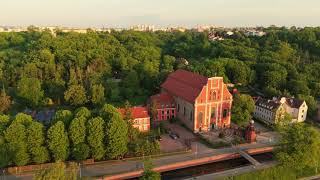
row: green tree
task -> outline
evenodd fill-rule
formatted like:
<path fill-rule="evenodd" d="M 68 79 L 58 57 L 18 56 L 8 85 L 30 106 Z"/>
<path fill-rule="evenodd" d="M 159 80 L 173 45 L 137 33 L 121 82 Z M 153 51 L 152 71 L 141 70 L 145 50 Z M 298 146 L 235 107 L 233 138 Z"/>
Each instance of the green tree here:
<path fill-rule="evenodd" d="M 315 168 L 317 174 L 317 167 L 319 167 L 320 159 L 319 148 L 320 150 L 320 133 L 314 128 L 304 124 L 300 123 L 293 123 L 284 128 L 280 131 L 281 135 L 281 139 L 280 143 L 281 147 L 276 154 L 277 159 L 283 164 L 283 166 L 292 168 L 297 172 L 302 173 L 305 169 L 310 168 Z"/>
<path fill-rule="evenodd" d="M 56 122 L 61 121 L 65 124 L 65 127 L 68 127 L 73 117 L 73 115 L 71 111 L 69 110 L 58 110 L 53 117 L 52 122 L 51 124 L 55 124 Z"/>
<path fill-rule="evenodd" d="M 66 171 L 66 165 L 62 162 L 57 162 L 53 164 L 48 168 L 42 170 L 37 173 L 36 174 L 34 178 L 36 180 L 51 180 L 55 179 L 60 180 L 74 180 L 78 179 L 77 175 L 78 169 L 79 171 L 79 166 L 74 163 L 70 163 L 69 168 L 67 168 L 71 171 Z"/>
<path fill-rule="evenodd" d="M 86 124 L 87 120 L 84 116 L 80 116 L 80 117 L 73 119 L 69 127 L 69 136 L 72 143 L 72 156 L 78 161 L 86 159 L 89 155 L 89 147 L 86 143 L 86 132 L 87 132 L 86 128 Z"/>
<path fill-rule="evenodd" d="M 308 86 L 306 81 L 304 81 L 292 80 L 288 82 L 288 86 L 290 89 L 290 90 L 293 94 L 294 95 L 302 94 L 304 95 L 308 95 L 310 94 L 310 90 Z"/>
<path fill-rule="evenodd" d="M 36 78 L 28 78 L 22 77 L 18 83 L 17 90 L 18 96 L 28 103 L 30 105 L 34 107 L 39 105 L 44 95 L 44 91 L 42 90 L 40 81 Z"/>
<path fill-rule="evenodd" d="M 250 83 L 251 79 L 251 73 L 252 73 L 249 67 L 244 63 L 243 62 L 236 59 L 228 59 L 228 60 L 225 66 L 226 72 L 229 80 L 233 82 L 234 83 L 240 83 L 244 85 Z"/>
<path fill-rule="evenodd" d="M 83 86 L 81 85 L 71 85 L 64 94 L 64 99 L 70 104 L 76 106 L 82 105 L 86 103 L 87 101 L 87 97 L 86 92 Z"/>
<path fill-rule="evenodd" d="M 122 86 L 124 87 L 123 95 L 127 98 L 131 98 L 135 93 L 140 86 L 139 85 L 139 77 L 136 71 L 132 70 L 131 71 L 127 73 L 122 82 Z"/>
<path fill-rule="evenodd" d="M 16 122 L 14 122 L 7 128 L 4 134 L 5 139 L 8 143 L 9 154 L 13 153 L 12 154 L 12 162 L 16 165 L 21 166 L 25 165 L 29 162 L 30 158 L 30 156 L 28 152 L 27 151 L 27 139 L 26 128 L 23 124 Z"/>
<path fill-rule="evenodd" d="M 123 120 L 127 123 L 128 131 L 128 136 L 130 141 L 134 139 L 135 133 L 133 125 L 132 113 L 131 109 L 131 105 L 129 101 L 127 101 L 125 102 L 124 113 Z"/>
<path fill-rule="evenodd" d="M 74 158 L 78 161 L 81 161 L 87 159 L 89 157 L 89 153 L 90 149 L 88 145 L 84 143 L 80 143 L 75 145 L 74 146 L 72 150 L 72 154 Z"/>
<path fill-rule="evenodd" d="M 81 107 L 77 109 L 76 108 L 74 115 L 75 113 L 75 118 L 79 118 L 82 117 L 86 119 L 87 119 L 91 117 L 91 111 L 85 107 Z"/>
<path fill-rule="evenodd" d="M 57 162 L 52 165 L 52 166 L 47 169 L 42 170 L 37 173 L 34 178 L 36 180 L 43 180 L 60 179 L 66 179 L 65 168 L 66 168 L 64 163 L 60 162 Z"/>
<path fill-rule="evenodd" d="M 161 66 L 161 71 L 167 73 L 173 72 L 174 71 L 173 67 L 174 69 L 174 64 L 176 60 L 175 57 L 167 55 L 165 55 L 164 54 L 163 59 Z"/>
<path fill-rule="evenodd" d="M 120 98 L 120 93 L 119 84 L 113 80 L 109 80 L 107 81 L 108 87 L 108 94 L 111 101 L 118 101 Z"/>
<path fill-rule="evenodd" d="M 154 141 L 152 142 L 147 139 L 141 139 L 141 136 L 140 139 L 135 140 L 134 144 L 133 145 L 129 144 L 133 147 L 134 154 L 140 156 L 146 156 L 155 154 L 160 152 L 160 145 L 158 141 Z M 131 141 L 130 142 L 131 144 Z"/>
<path fill-rule="evenodd" d="M 7 95 L 4 88 L 3 88 L 0 94 L 0 112 L 4 112 L 8 111 L 11 105 L 11 97 Z"/>
<path fill-rule="evenodd" d="M 87 141 L 90 147 L 91 147 L 92 157 L 97 160 L 99 160 L 103 158 L 105 154 L 104 141 L 105 134 L 104 131 L 105 127 L 104 126 L 104 120 L 100 117 L 96 117 L 91 119 L 90 119 L 87 126 L 88 132 Z"/>
<path fill-rule="evenodd" d="M 72 120 L 69 127 L 69 135 L 70 139 L 74 146 L 80 143 L 84 143 L 85 142 L 86 134 L 86 121 L 87 121 L 84 117 L 80 117 Z"/>
<path fill-rule="evenodd" d="M 3 136 L 4 133 L 7 127 L 8 126 L 10 121 L 10 117 L 8 115 L 0 114 L 0 137 Z M 0 144 L 1 146 L 1 141 Z"/>
<path fill-rule="evenodd" d="M 234 98 L 232 109 L 232 121 L 237 124 L 239 125 L 243 125 L 247 123 L 251 120 L 252 116 L 250 115 L 253 113 L 255 106 L 255 104 L 251 96 L 243 94 L 239 95 L 235 95 Z"/>
<path fill-rule="evenodd" d="M 280 112 L 279 115 L 276 115 L 277 118 L 275 118 L 276 120 L 276 128 L 278 131 L 282 131 L 284 129 L 288 128 L 288 124 L 289 126 L 292 122 L 292 117 L 291 115 L 287 113 L 283 110 L 285 112 Z"/>
<path fill-rule="evenodd" d="M 104 103 L 105 99 L 105 93 L 104 95 L 105 87 L 104 89 L 103 85 L 99 84 L 97 85 L 93 85 L 91 88 L 91 102 L 95 105 L 100 105 Z"/>
<path fill-rule="evenodd" d="M 59 161 L 59 160 L 63 161 L 67 159 L 69 155 L 69 141 L 67 133 L 66 133 L 64 124 L 62 121 L 58 121 L 58 122 L 51 126 L 48 131 L 47 139 L 48 143 L 48 147 L 52 154 L 55 161 Z"/>
<path fill-rule="evenodd" d="M 112 105 L 110 104 L 106 104 L 101 108 L 99 113 L 102 118 L 107 122 L 108 121 L 112 118 L 114 114 L 119 114 L 118 110 Z"/>
<path fill-rule="evenodd" d="M 15 117 L 13 121 L 13 123 L 20 123 L 26 126 L 30 125 L 33 121 L 32 117 L 29 115 L 22 113 L 18 113 Z"/>
<path fill-rule="evenodd" d="M 144 163 L 144 171 L 142 175 L 139 179 L 140 180 L 160 180 L 161 178 L 161 177 L 160 173 L 154 171 L 153 169 L 153 165 L 151 160 L 146 160 Z"/>
<path fill-rule="evenodd" d="M 105 136 L 106 144 L 106 156 L 111 159 L 118 158 L 116 157 L 122 156 L 128 151 L 127 146 L 128 142 L 127 125 L 125 121 L 121 118 L 121 116 L 117 110 L 112 105 L 106 104 L 103 108 L 101 113 L 102 117 L 106 120 L 106 132 Z"/>
<path fill-rule="evenodd" d="M 28 151 L 29 151 L 31 156 L 31 160 L 36 163 L 40 164 L 48 161 L 50 157 L 49 158 L 49 153 L 44 143 L 45 143 L 44 127 L 43 124 L 42 124 L 38 122 L 32 122 L 27 128 L 26 132 L 27 134 L 27 139 Z"/>
<path fill-rule="evenodd" d="M 12 156 L 12 151 L 10 151 L 10 147 L 8 143 L 2 143 L 4 144 L 0 144 L 0 168 L 3 168 L 9 166 L 13 158 L 12 159 L 13 154 Z"/>

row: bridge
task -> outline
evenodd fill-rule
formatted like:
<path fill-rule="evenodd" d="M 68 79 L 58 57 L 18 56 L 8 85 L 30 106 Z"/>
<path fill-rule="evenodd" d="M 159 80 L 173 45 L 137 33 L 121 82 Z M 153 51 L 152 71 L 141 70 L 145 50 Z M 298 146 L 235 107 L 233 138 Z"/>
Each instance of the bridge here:
<path fill-rule="evenodd" d="M 239 148 L 237 148 L 237 152 L 243 157 L 249 161 L 249 162 L 255 166 L 260 166 L 261 164 L 255 159 L 247 153 Z"/>

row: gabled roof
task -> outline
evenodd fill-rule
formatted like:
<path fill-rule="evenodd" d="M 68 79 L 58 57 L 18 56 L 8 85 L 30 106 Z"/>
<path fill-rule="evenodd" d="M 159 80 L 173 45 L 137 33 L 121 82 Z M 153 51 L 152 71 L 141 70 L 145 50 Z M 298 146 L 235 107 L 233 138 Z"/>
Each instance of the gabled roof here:
<path fill-rule="evenodd" d="M 161 94 L 157 94 L 153 96 L 151 96 L 151 104 L 154 100 L 157 104 L 157 109 L 166 108 L 171 108 L 175 107 L 175 101 L 172 96 L 166 93 L 159 93 Z"/>
<path fill-rule="evenodd" d="M 148 113 L 148 109 L 145 107 L 133 107 L 129 110 L 131 110 L 131 113 L 132 119 L 141 118 L 148 118 L 150 117 Z M 117 110 L 122 114 L 123 117 L 125 114 L 125 109 L 123 108 L 121 108 Z"/>
<path fill-rule="evenodd" d="M 258 98 L 258 99 L 255 104 L 256 106 L 266 109 L 270 110 L 274 110 L 278 108 L 281 104 L 279 101 L 275 100 L 269 100 L 261 98 Z"/>
<path fill-rule="evenodd" d="M 189 102 L 195 102 L 196 99 L 201 92 L 202 88 L 207 84 L 208 80 L 208 78 L 204 76 L 198 74 L 183 70 L 177 70 L 169 75 L 165 82 L 161 85 L 161 87 L 168 91 L 171 94 L 182 98 Z"/>
<path fill-rule="evenodd" d="M 294 98 L 286 98 L 286 104 L 293 108 L 298 108 L 302 105 L 304 101 L 302 100 L 301 100 Z"/>

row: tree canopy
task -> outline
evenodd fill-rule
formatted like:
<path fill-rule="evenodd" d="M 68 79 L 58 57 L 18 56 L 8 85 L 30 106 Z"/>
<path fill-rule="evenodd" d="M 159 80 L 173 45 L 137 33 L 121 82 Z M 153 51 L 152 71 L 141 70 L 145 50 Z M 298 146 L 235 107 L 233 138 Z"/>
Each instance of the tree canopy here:
<path fill-rule="evenodd" d="M 100 106 L 106 102 L 114 104 L 127 99 L 134 105 L 145 100 L 147 96 L 157 91 L 168 73 L 177 69 L 182 68 L 207 76 L 223 76 L 225 82 L 250 86 L 262 92 L 267 96 L 280 95 L 284 94 L 292 96 L 310 96 L 314 99 L 320 95 L 319 71 L 320 65 L 319 36 L 320 28 L 294 28 L 270 27 L 260 29 L 266 32 L 265 36 L 260 37 L 248 36 L 241 30 L 230 36 L 221 30 L 216 31 L 225 39 L 221 41 L 210 41 L 208 32 L 196 32 L 191 30 L 184 32 L 137 32 L 133 31 L 109 32 L 97 32 L 91 31 L 87 34 L 58 32 L 54 36 L 48 31 L 39 32 L 31 29 L 25 32 L 0 33 L 0 84 L 8 89 L 5 100 L 0 102 L 7 102 L 9 96 L 14 100 L 28 106 L 39 106 L 44 98 L 51 98 L 54 104 L 60 104 L 78 106 L 90 103 L 95 106 Z"/>
<path fill-rule="evenodd" d="M 282 128 L 281 134 L 282 136 L 281 143 L 281 147 L 276 154 L 277 159 L 285 166 L 292 168 L 296 171 L 302 173 L 305 169 L 312 168 L 316 168 L 316 172 L 319 166 L 320 158 L 319 150 L 320 148 L 320 135 L 319 131 L 307 125 L 299 123 L 293 123 L 295 124 L 290 124 L 285 127 L 287 128 Z"/>
<path fill-rule="evenodd" d="M 251 96 L 243 94 L 239 95 L 238 94 L 234 96 L 234 99 L 232 109 L 232 121 L 239 125 L 249 124 L 247 123 L 251 120 L 252 116 L 251 114 L 253 113 L 255 106 L 255 104 Z"/>
<path fill-rule="evenodd" d="M 123 155 L 128 151 L 127 147 L 128 141 L 128 132 L 127 123 L 124 121 L 119 113 L 112 105 L 107 104 L 103 107 L 102 112 L 101 112 L 106 121 L 106 125 L 105 129 L 106 133 L 105 135 L 106 145 L 106 156 L 113 159 Z"/>
<path fill-rule="evenodd" d="M 63 161 L 67 159 L 69 155 L 69 141 L 67 133 L 65 129 L 64 123 L 62 121 L 58 121 L 58 122 L 51 126 L 48 131 L 48 145 L 49 149 L 53 155 L 55 161 Z"/>

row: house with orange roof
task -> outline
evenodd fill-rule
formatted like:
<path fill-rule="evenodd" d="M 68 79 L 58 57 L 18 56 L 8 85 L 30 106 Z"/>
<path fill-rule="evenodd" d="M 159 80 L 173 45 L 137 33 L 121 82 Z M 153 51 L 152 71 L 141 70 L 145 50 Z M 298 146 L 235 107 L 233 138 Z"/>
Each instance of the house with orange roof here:
<path fill-rule="evenodd" d="M 131 114 L 131 119 L 133 122 L 133 127 L 139 129 L 139 131 L 143 132 L 147 132 L 150 131 L 150 117 L 148 111 L 149 110 L 145 107 L 133 107 L 129 109 L 129 110 Z M 126 113 L 127 113 L 125 108 L 123 108 L 118 109 L 118 110 L 123 117 L 124 117 Z"/>

